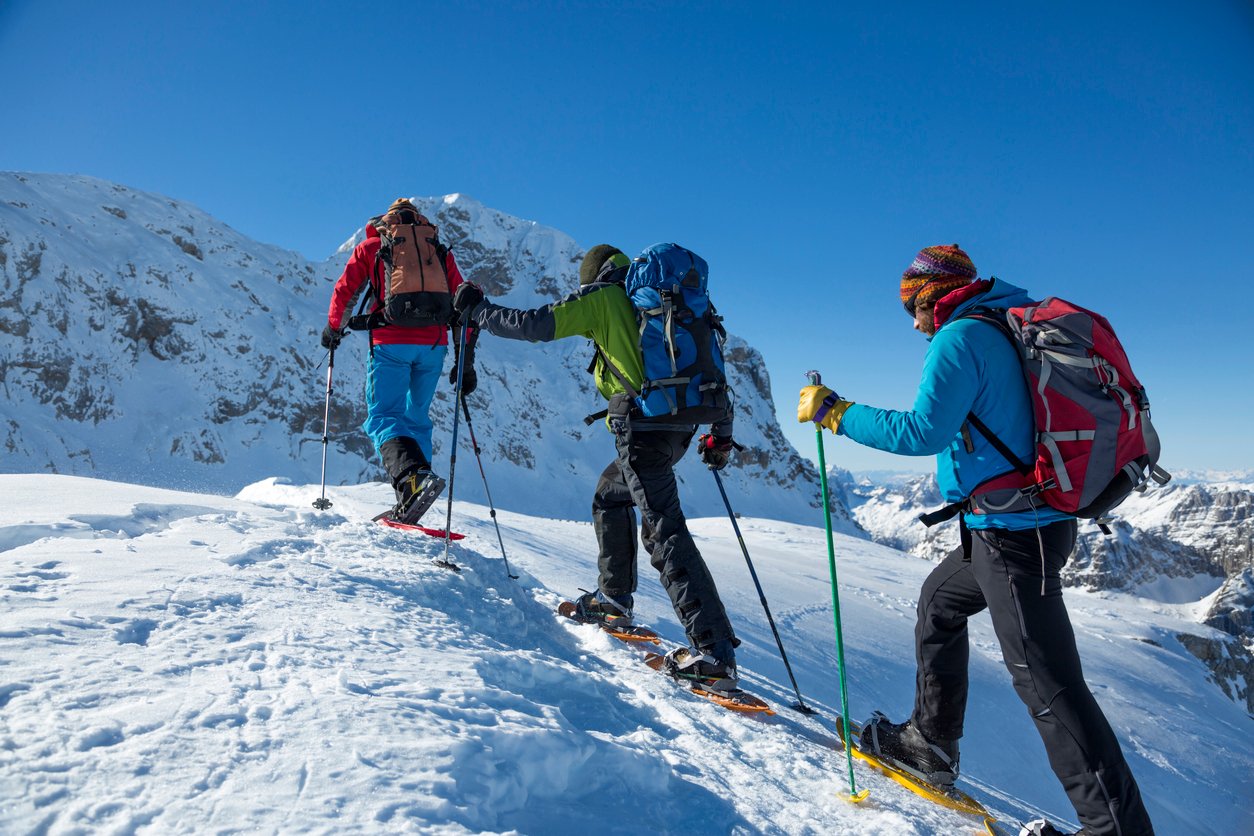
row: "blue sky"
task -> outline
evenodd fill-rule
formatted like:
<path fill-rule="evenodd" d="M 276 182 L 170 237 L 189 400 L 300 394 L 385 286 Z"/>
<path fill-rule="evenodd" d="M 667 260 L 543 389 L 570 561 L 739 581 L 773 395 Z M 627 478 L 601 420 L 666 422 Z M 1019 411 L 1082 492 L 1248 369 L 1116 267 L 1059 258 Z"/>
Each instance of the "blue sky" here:
<path fill-rule="evenodd" d="M 796 391 L 809 367 L 855 402 L 908 408 L 925 348 L 896 299 L 897 280 L 920 246 L 957 242 L 969 251 L 983 276 L 995 274 L 1043 295 L 1059 295 L 1104 313 L 1116 326 L 1153 400 L 1169 468 L 1254 468 L 1251 414 L 1254 208 L 1254 5 L 1238 0 L 1124 3 L 454 3 L 373 5 L 323 2 L 101 3 L 0 2 L 0 168 L 88 174 L 193 202 L 244 233 L 321 259 L 397 194 L 467 193 L 492 207 L 564 230 L 585 246 L 607 240 L 631 252 L 659 240 L 677 240 L 709 259 L 715 299 L 731 327 L 765 354 L 784 430 L 806 456 L 814 453 L 813 431 L 795 424 Z M 829 437 L 828 462 L 855 468 L 930 469 L 931 460 L 890 457 Z"/>

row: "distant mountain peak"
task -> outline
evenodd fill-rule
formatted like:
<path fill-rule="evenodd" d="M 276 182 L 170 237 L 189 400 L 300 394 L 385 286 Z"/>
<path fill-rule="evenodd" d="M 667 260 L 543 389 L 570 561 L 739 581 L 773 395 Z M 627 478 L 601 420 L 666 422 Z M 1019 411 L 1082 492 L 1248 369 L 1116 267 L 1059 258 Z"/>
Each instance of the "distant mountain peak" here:
<path fill-rule="evenodd" d="M 0 307 L 0 379 L 9 401 L 0 434 L 4 470 L 87 475 L 164 486 L 229 491 L 270 476 L 311 482 L 319 472 L 325 392 L 325 352 L 317 345 L 332 287 L 363 228 L 321 264 L 244 236 L 190 204 L 89 177 L 8 172 L 0 176 L 0 277 L 7 301 Z M 480 389 L 470 400 L 493 496 L 505 508 L 568 518 L 584 518 L 597 477 L 614 454 L 604 426 L 584 426 L 582 417 L 604 405 L 585 370 L 591 348 L 581 339 L 527 345 L 485 337 L 478 353 Z M 494 301 L 523 309 L 551 303 L 577 288 L 581 246 L 561 231 L 495 210 L 458 193 L 413 200 L 439 227 L 466 277 L 480 284 Z M 735 337 L 729 343 L 729 376 L 737 394 L 736 437 L 748 450 L 725 474 L 737 512 L 778 519 L 811 521 L 820 505 L 816 469 L 793 449 L 778 427 L 760 354 Z M 361 427 L 365 335 L 353 334 L 337 351 L 327 472 L 332 483 L 354 483 L 382 477 Z M 718 516 L 725 512 L 708 472 L 690 455 L 678 468 L 687 513 Z M 452 393 L 443 387 L 434 400 L 437 466 L 446 468 L 452 417 Z M 482 500 L 482 482 L 469 478 L 457 481 L 459 498 Z M 835 505 L 837 526 L 856 533 L 844 507 Z"/>

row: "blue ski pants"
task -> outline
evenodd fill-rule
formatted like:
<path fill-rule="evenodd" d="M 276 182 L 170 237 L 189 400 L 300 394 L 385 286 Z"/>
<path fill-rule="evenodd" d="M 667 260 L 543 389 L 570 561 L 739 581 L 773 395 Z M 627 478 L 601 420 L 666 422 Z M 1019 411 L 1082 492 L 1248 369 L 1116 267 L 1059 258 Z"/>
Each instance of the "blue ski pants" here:
<path fill-rule="evenodd" d="M 441 375 L 448 346 L 435 345 L 378 344 L 372 347 L 367 366 L 366 389 L 367 418 L 362 428 L 378 451 L 387 440 L 398 437 L 408 437 L 416 441 L 427 460 L 431 461 L 433 424 L 428 412 Z"/>

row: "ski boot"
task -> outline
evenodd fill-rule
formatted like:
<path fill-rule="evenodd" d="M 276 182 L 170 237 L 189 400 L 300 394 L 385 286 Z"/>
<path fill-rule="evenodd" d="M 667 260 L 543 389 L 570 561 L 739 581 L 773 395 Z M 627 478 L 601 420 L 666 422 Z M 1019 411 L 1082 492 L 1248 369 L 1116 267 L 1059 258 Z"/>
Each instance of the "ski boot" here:
<path fill-rule="evenodd" d="M 676 679 L 688 682 L 695 688 L 717 695 L 730 695 L 739 691 L 738 673 L 734 662 L 724 663 L 710 653 L 685 647 L 676 649 L 665 655 L 663 665 L 666 672 Z"/>
<path fill-rule="evenodd" d="M 395 487 L 397 503 L 392 513 L 393 520 L 409 525 L 416 525 L 419 520 L 431 506 L 442 492 L 446 484 L 445 480 L 428 470 L 413 470 L 402 477 Z"/>
<path fill-rule="evenodd" d="M 936 787 L 947 790 L 952 788 L 959 774 L 959 750 L 957 741 L 929 741 L 911 722 L 893 724 L 881 712 L 875 712 L 871 719 L 863 726 L 859 743 L 860 749 L 886 763 L 907 772 Z"/>
<path fill-rule="evenodd" d="M 606 595 L 598 590 L 597 592 L 586 592 L 575 601 L 575 619 L 587 623 L 596 623 L 612 630 L 622 630 L 634 626 L 633 616 L 630 598 L 625 602 Z"/>

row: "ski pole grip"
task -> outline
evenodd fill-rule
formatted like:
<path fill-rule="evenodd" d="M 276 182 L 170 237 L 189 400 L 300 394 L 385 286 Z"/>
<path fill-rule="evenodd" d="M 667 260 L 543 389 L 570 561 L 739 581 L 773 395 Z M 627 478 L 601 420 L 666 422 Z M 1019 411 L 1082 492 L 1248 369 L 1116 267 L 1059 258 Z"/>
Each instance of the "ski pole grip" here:
<path fill-rule="evenodd" d="M 810 370 L 805 373 L 811 385 L 822 385 L 820 373 L 816 370 Z"/>

